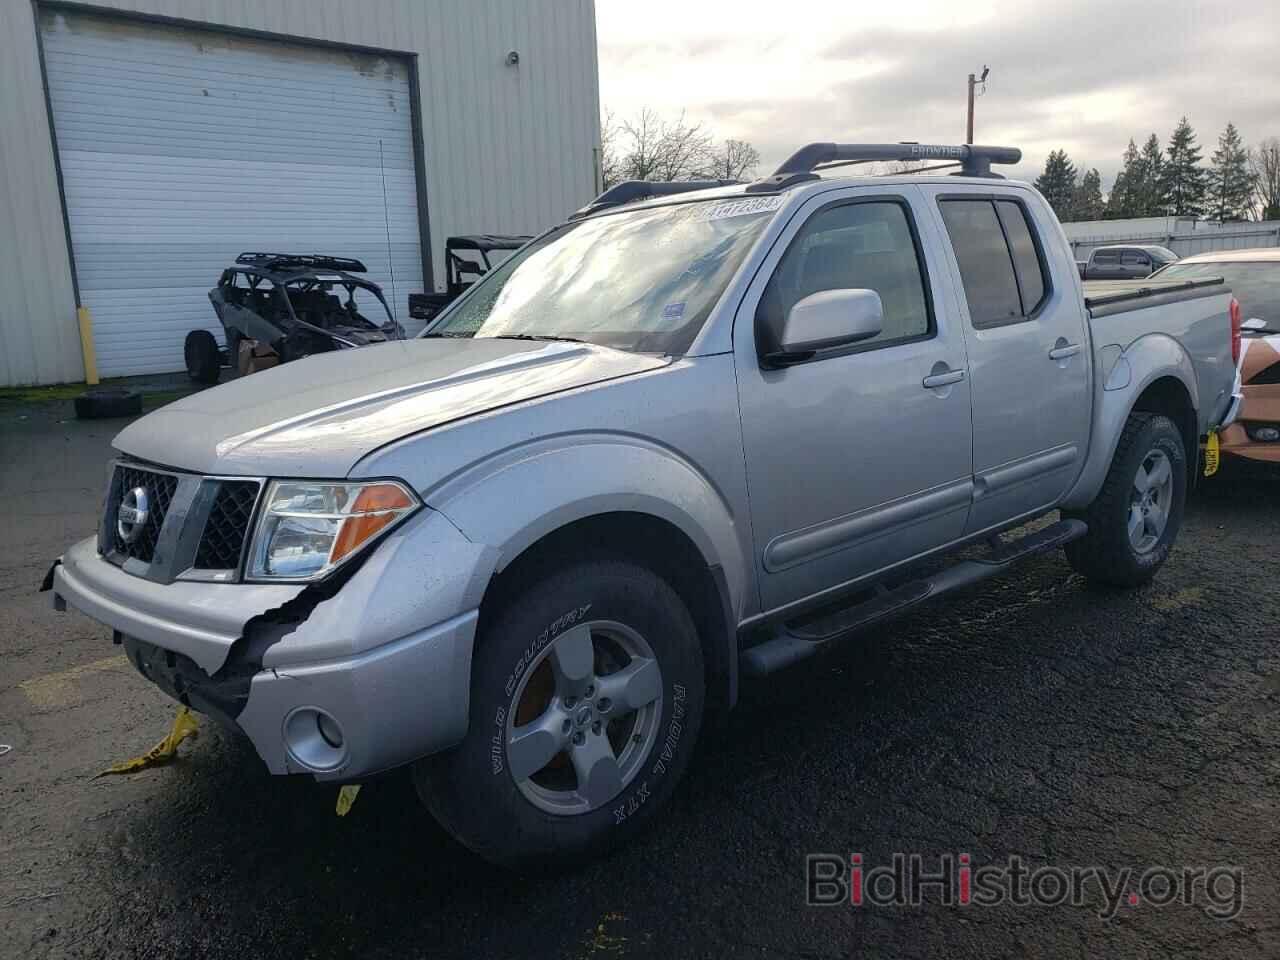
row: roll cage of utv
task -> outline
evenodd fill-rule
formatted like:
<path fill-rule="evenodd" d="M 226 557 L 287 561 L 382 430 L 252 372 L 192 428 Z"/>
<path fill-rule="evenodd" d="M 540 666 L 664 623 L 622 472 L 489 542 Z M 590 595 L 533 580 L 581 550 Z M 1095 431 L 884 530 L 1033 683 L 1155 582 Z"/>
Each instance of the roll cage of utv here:
<path fill-rule="evenodd" d="M 446 278 L 447 284 L 445 293 L 421 293 L 408 295 L 410 317 L 421 320 L 430 320 L 478 279 L 494 267 L 489 255 L 495 251 L 515 251 L 530 241 L 529 236 L 471 235 L 448 237 L 445 246 Z"/>
<path fill-rule="evenodd" d="M 354 274 L 368 272 L 360 260 L 333 256 L 244 252 L 224 272 L 208 296 L 226 335 L 228 362 L 235 365 L 242 341 L 251 341 L 259 356 L 269 356 L 273 363 L 287 362 L 315 353 L 355 347 L 405 338 L 379 285 Z M 215 339 L 205 330 L 188 333 L 185 351 L 188 371 L 195 380 L 216 383 L 221 359 Z M 365 290 L 381 304 L 386 319 L 380 323 L 364 315 L 355 302 L 356 290 Z M 335 291 L 345 291 L 345 301 Z"/>

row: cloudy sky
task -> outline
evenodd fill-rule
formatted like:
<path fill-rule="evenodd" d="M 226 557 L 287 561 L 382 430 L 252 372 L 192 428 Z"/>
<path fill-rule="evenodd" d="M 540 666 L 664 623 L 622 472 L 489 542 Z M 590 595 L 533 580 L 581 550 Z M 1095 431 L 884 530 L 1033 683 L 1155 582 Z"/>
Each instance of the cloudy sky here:
<path fill-rule="evenodd" d="M 1248 143 L 1280 133 L 1280 0 L 1166 0 L 1142 3 L 1114 0 L 990 3 L 923 0 L 763 3 L 746 0 L 596 0 L 603 107 L 624 119 L 647 105 L 662 114 L 705 122 L 721 137 L 748 139 L 760 152 L 765 173 L 797 146 L 812 140 L 964 142 L 966 76 L 988 64 L 991 70 L 986 93 L 977 100 L 975 141 L 1020 146 L 1025 156 L 1017 175 L 1035 177 L 1050 149 L 1064 147 L 1079 167 L 1098 167 L 1108 188 L 1130 136 L 1140 142 L 1153 131 L 1164 141 L 1184 113 L 1197 130 L 1207 160 L 1226 121 L 1234 121 Z"/>

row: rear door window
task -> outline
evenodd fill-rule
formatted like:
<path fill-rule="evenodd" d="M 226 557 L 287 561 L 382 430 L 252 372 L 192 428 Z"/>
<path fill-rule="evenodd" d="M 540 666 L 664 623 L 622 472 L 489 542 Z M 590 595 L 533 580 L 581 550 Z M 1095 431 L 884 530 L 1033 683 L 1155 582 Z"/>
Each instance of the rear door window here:
<path fill-rule="evenodd" d="M 988 199 L 941 200 L 940 208 L 960 270 L 972 325 L 979 329 L 998 326 L 1023 320 L 1022 306 L 1011 252 L 993 202 Z"/>
<path fill-rule="evenodd" d="M 1023 315 L 1028 317 L 1034 314 L 1046 298 L 1050 286 L 1048 278 L 1026 209 L 1018 202 L 1011 200 L 998 200 L 996 205 L 1011 251 L 1021 298 Z"/>
<path fill-rule="evenodd" d="M 1102 252 L 1094 255 L 1094 261 L 1095 265 L 1110 266 L 1120 265 L 1120 255 L 1115 252 Z"/>

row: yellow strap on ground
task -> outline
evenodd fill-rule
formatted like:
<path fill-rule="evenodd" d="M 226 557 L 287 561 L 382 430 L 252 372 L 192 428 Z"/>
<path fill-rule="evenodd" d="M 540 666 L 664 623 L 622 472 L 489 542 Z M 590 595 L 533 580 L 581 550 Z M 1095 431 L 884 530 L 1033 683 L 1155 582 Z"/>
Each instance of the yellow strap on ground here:
<path fill-rule="evenodd" d="M 175 758 L 178 745 L 188 737 L 198 737 L 198 720 L 188 707 L 183 706 L 178 712 L 168 735 L 143 755 L 116 763 L 96 776 L 129 773 L 166 763 Z"/>
<path fill-rule="evenodd" d="M 338 817 L 342 817 L 347 815 L 353 806 L 356 799 L 361 788 L 360 784 L 349 784 L 341 787 L 338 794 L 335 811 Z"/>
<path fill-rule="evenodd" d="M 1210 477 L 1217 473 L 1220 465 L 1220 446 L 1219 437 L 1217 431 L 1211 431 L 1208 435 L 1205 446 L 1204 455 L 1204 477 Z"/>

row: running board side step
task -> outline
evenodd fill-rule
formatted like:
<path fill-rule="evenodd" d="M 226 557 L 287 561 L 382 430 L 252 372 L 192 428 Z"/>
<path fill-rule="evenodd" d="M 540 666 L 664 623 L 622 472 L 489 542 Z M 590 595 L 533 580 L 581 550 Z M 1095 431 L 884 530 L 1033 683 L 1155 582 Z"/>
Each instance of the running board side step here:
<path fill-rule="evenodd" d="M 1087 525 L 1079 519 L 1064 519 L 1025 536 L 1003 544 L 981 557 L 963 560 L 927 578 L 908 582 L 890 590 L 883 590 L 872 598 L 799 625 L 781 624 L 772 638 L 742 652 L 740 663 L 743 672 L 751 676 L 761 676 L 775 672 L 813 655 L 821 649 L 929 599 L 966 587 L 1003 572 L 1019 560 L 1063 545 L 1084 536 L 1088 530 Z"/>

